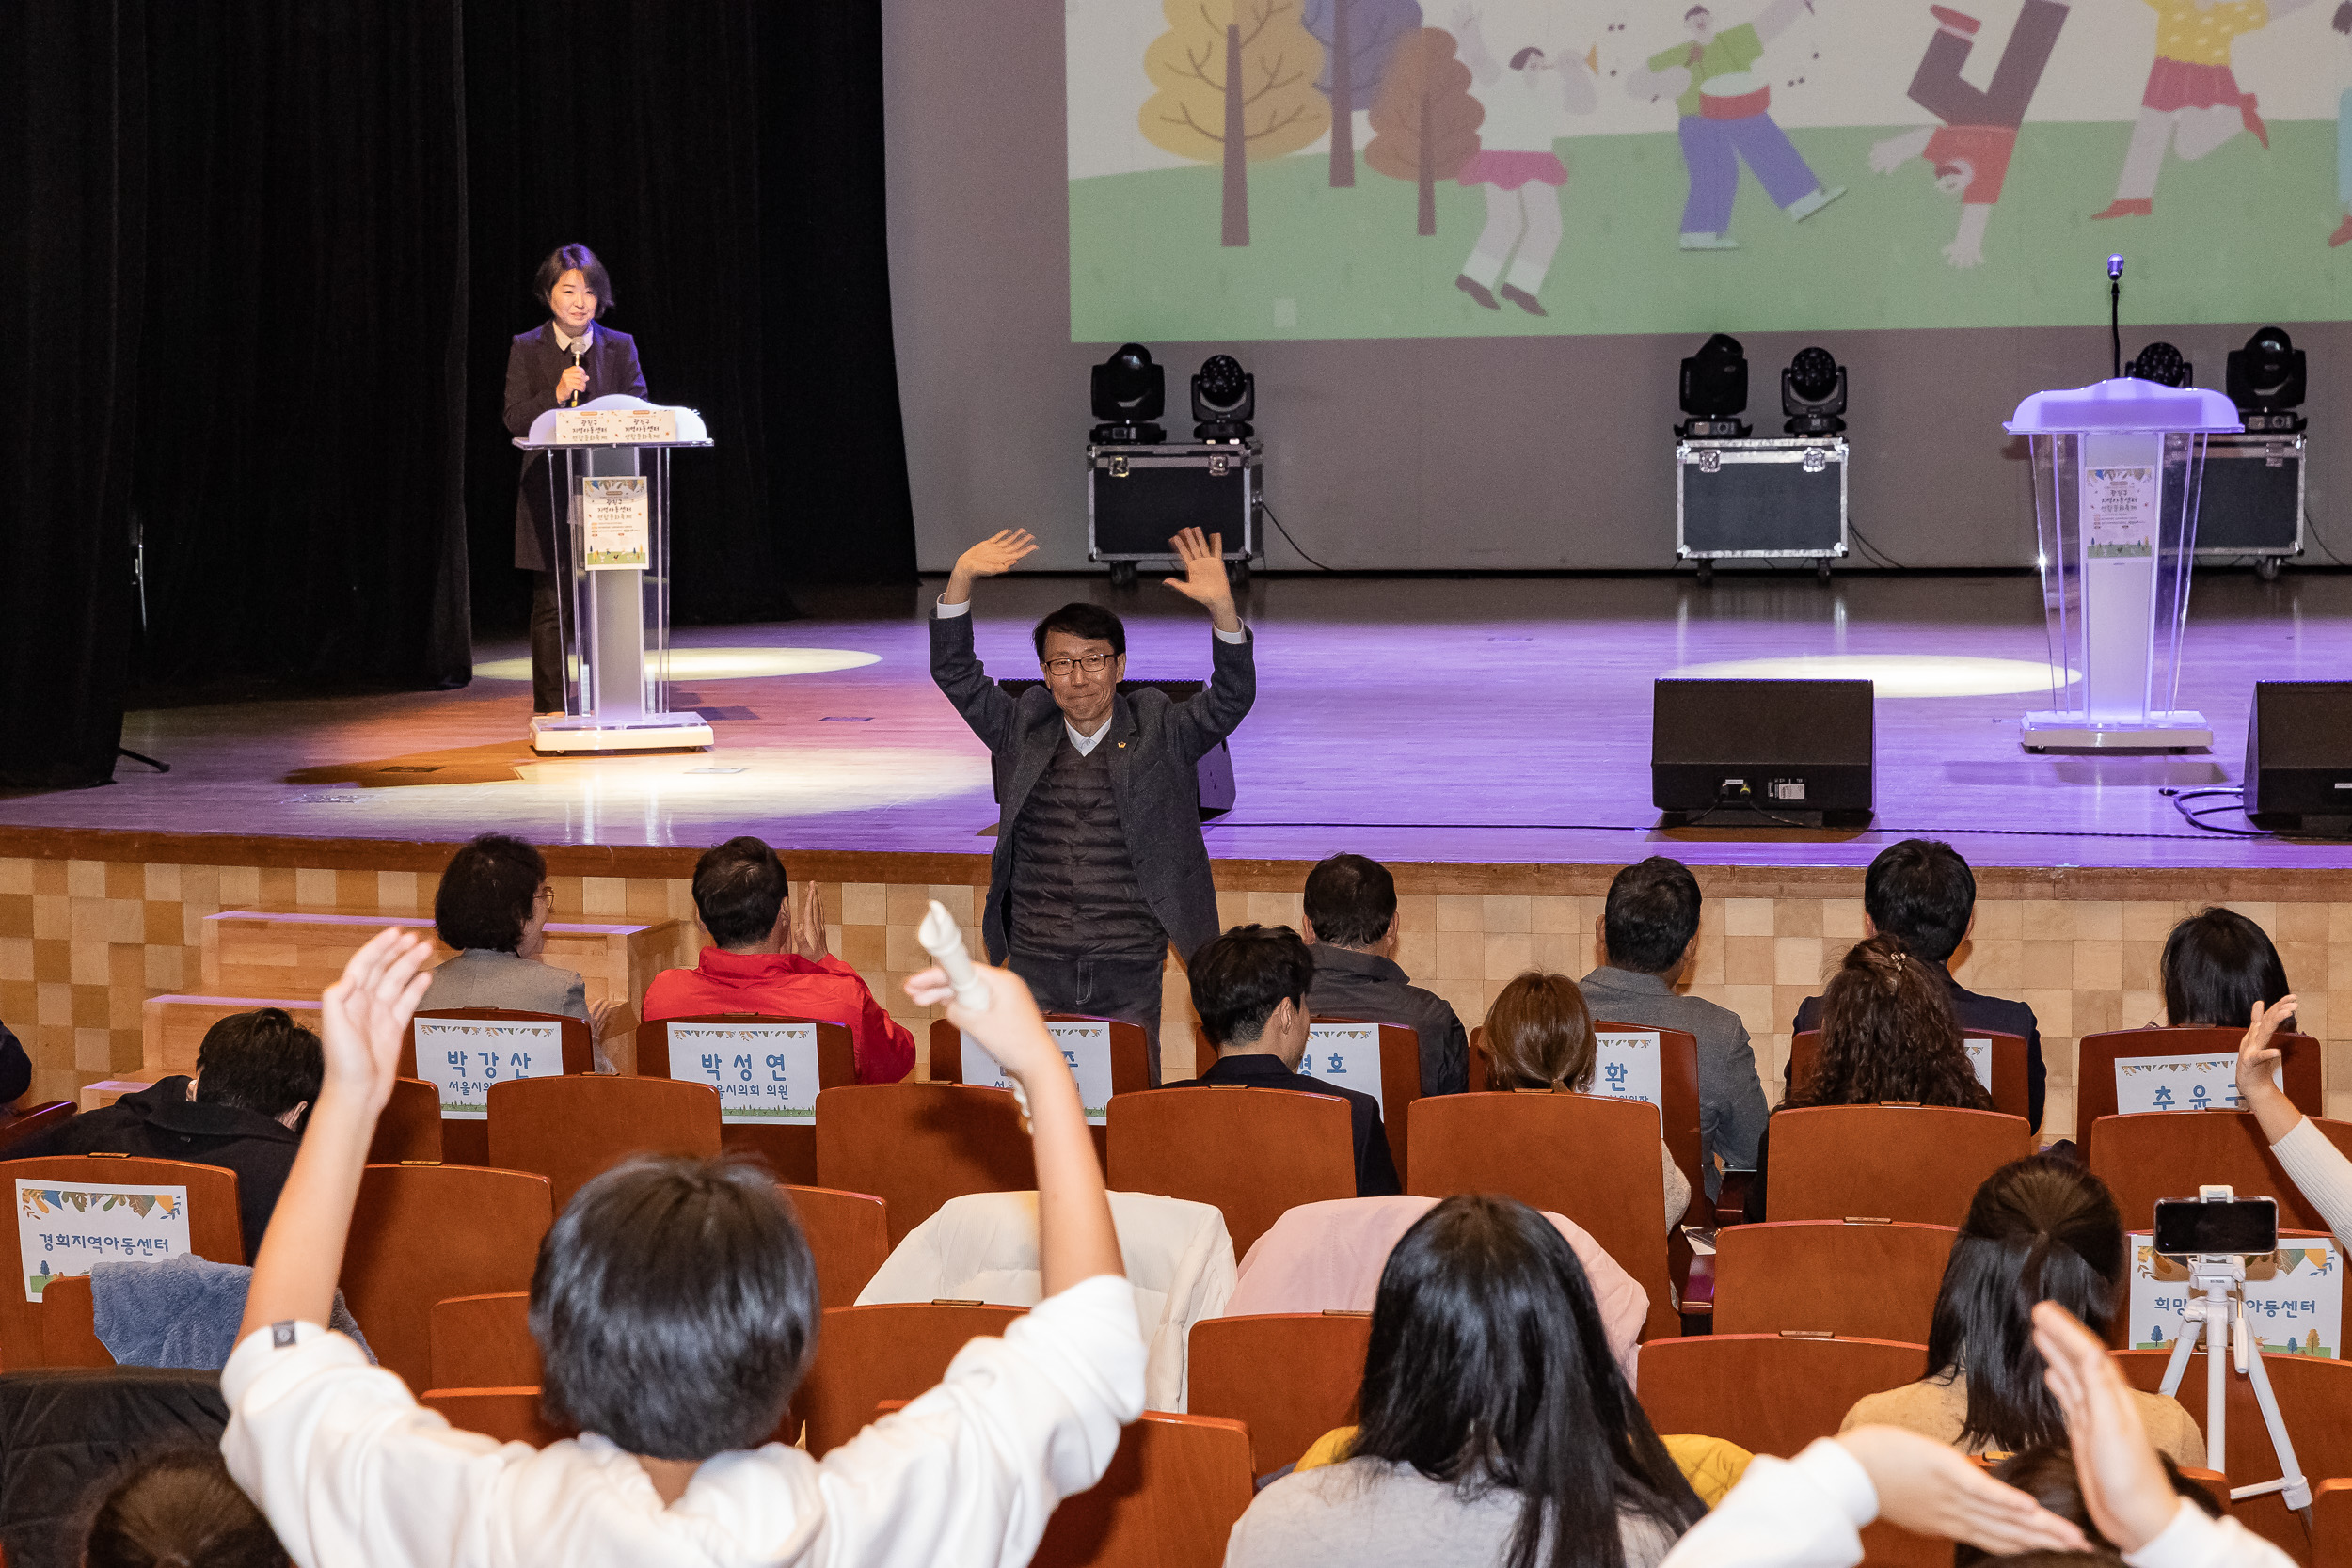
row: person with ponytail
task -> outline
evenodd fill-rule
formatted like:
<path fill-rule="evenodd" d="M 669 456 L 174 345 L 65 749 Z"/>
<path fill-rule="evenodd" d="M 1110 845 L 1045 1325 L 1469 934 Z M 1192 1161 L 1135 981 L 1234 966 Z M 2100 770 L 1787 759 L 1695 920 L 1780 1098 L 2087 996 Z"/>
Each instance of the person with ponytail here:
<path fill-rule="evenodd" d="M 1522 1568 L 1652 1568 L 1706 1511 L 1649 1423 L 1614 1359 L 1586 1275 L 1560 1230 L 1523 1202 L 1488 1194 L 1448 1197 L 1415 1223 L 1391 1253 L 1378 1285 L 1358 1406 L 1360 1419 L 1338 1464 L 1287 1475 L 1261 1492 L 1230 1534 L 1224 1568 L 1423 1568 L 1432 1563 Z"/>
<path fill-rule="evenodd" d="M 1866 1425 L 1902 1426 L 1973 1454 L 2003 1455 L 2065 1440 L 2064 1414 L 2046 1383 L 2030 1314 L 2038 1301 L 2053 1301 L 2101 1336 L 2121 1308 L 2129 1255 L 2119 1210 L 2104 1181 L 2069 1159 L 2034 1155 L 2001 1167 L 1979 1186 L 1948 1259 L 1931 1326 L 1925 1377 L 1902 1387 L 1866 1397 L 1851 1407 L 1841 1430 Z M 2203 1466 L 2204 1439 L 2187 1411 L 2170 1397 L 2135 1392 L 2141 1420 L 2156 1449 L 2182 1467 Z"/>

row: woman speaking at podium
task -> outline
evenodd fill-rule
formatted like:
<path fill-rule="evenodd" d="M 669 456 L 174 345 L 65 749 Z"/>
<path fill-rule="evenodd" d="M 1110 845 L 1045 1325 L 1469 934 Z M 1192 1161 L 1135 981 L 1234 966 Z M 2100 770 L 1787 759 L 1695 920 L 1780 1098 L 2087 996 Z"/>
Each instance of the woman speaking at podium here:
<path fill-rule="evenodd" d="M 554 407 L 579 405 L 602 395 L 624 394 L 644 398 L 648 392 L 631 337 L 598 324 L 614 302 L 607 272 L 589 247 L 575 244 L 559 246 L 539 265 L 532 293 L 549 309 L 550 321 L 512 340 L 504 392 L 504 426 L 515 437 L 528 436 L 534 419 Z M 564 566 L 556 517 L 551 507 L 547 453 L 527 453 L 521 469 L 516 524 L 516 566 L 535 573 L 531 622 L 534 713 L 558 715 L 564 710 L 564 656 L 558 610 Z"/>

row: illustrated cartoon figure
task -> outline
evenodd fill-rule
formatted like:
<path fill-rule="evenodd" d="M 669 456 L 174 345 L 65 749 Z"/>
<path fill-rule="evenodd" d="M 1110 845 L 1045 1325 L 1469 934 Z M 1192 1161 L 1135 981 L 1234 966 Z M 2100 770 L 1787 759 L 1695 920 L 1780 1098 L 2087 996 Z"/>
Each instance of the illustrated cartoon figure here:
<path fill-rule="evenodd" d="M 1743 158 L 1773 202 L 1796 221 L 1802 221 L 1844 194 L 1845 186 L 1824 188 L 1770 113 L 1770 85 L 1751 71 L 1769 41 L 1787 30 L 1800 12 L 1812 13 L 1812 0 L 1771 0 L 1754 21 L 1718 33 L 1709 7 L 1694 3 L 1683 15 L 1691 40 L 1649 57 L 1645 70 L 1629 71 L 1628 92 L 1637 99 L 1675 98 L 1679 118 L 1677 131 L 1691 183 L 1678 242 L 1685 250 L 1735 250 L 1739 244 L 1726 233 L 1738 187 L 1740 163 Z"/>
<path fill-rule="evenodd" d="M 2167 148 L 2187 162 L 2200 160 L 2243 132 L 2251 132 L 2267 150 L 2269 137 L 2253 95 L 2240 91 L 2231 68 L 2233 41 L 2310 4 L 2312 0 L 2143 0 L 2158 13 L 2155 55 L 2124 160 L 2114 202 L 2092 216 L 2096 220 L 2149 215 Z"/>
<path fill-rule="evenodd" d="M 1585 62 L 1565 56 L 1555 60 L 1535 45 L 1521 47 L 1513 54 L 1507 69 L 1498 64 L 1484 41 L 1476 13 L 1465 8 L 1455 18 L 1460 58 L 1472 73 L 1471 92 L 1485 112 L 1479 130 L 1479 148 L 1455 175 L 1461 186 L 1486 186 L 1486 222 L 1454 283 L 1485 309 L 1499 310 L 1498 294 L 1534 317 L 1548 314 L 1536 298 L 1562 237 L 1563 222 L 1558 195 L 1569 177 L 1552 144 L 1569 130 L 1565 116 L 1590 114 L 1598 103 L 1594 78 Z"/>
<path fill-rule="evenodd" d="M 1942 5 L 1929 7 L 1937 25 L 1910 86 L 1908 96 L 1945 123 L 1881 140 L 1871 148 L 1870 167 L 1886 175 L 1915 157 L 1931 165 L 1937 186 L 1962 202 L 1958 234 L 1944 253 L 1951 267 L 1971 269 L 1983 261 L 1983 242 L 1994 205 L 1998 201 L 2018 134 L 2070 9 L 2058 0 L 2026 0 L 1988 87 L 1979 90 L 1961 75 L 1981 25 L 1979 20 Z"/>
<path fill-rule="evenodd" d="M 2339 100 L 2338 123 L 2338 202 L 2345 211 L 2345 215 L 2328 241 L 2330 247 L 2339 247 L 2352 241 L 2352 87 L 2347 87 Z M 2338 34 L 2352 35 L 2352 0 L 2343 0 L 2333 14 L 2330 24 Z"/>

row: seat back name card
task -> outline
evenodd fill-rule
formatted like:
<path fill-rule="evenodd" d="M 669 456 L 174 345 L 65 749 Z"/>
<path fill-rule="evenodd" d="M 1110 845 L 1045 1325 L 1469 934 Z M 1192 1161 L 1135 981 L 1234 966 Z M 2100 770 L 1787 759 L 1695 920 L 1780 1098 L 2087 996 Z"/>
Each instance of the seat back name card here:
<path fill-rule="evenodd" d="M 675 442 L 677 438 L 675 416 L 669 408 L 556 409 L 554 439 L 557 444 L 600 444 L 631 445 Z"/>

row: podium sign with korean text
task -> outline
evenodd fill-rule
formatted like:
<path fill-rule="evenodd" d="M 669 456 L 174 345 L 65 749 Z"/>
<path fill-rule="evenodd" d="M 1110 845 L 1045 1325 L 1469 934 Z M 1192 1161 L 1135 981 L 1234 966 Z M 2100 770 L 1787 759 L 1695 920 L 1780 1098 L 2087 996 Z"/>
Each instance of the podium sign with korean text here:
<path fill-rule="evenodd" d="M 2248 1259 L 2244 1295 L 2247 1322 L 2265 1353 L 2301 1354 L 2333 1359 L 2342 1357 L 2342 1259 L 2333 1236 L 2281 1234 L 2278 1252 Z M 2153 1252 L 2153 1232 L 2142 1230 L 2128 1233 L 2131 1265 L 2129 1343 L 2136 1349 L 2169 1349 L 2183 1331 L 2183 1311 L 2193 1291 L 2185 1262 Z"/>
<path fill-rule="evenodd" d="M 650 407 L 643 408 L 564 409 L 555 410 L 554 441 L 564 445 L 638 445 L 670 443 L 677 441 L 675 414 L 669 408 Z"/>
<path fill-rule="evenodd" d="M 708 1085 L 721 1095 L 722 1124 L 760 1125 L 787 1122 L 813 1123 L 819 1082 L 817 1025 L 811 1022 L 777 1023 L 667 1023 L 672 1078 Z"/>
<path fill-rule="evenodd" d="M 417 1018 L 414 1024 L 418 1075 L 435 1085 L 439 1093 L 443 1119 L 486 1120 L 486 1092 L 492 1083 L 512 1079 L 562 1076 L 563 1069 L 561 1024 L 554 1021 L 507 1021 Z"/>
<path fill-rule="evenodd" d="M 19 1214 L 20 1258 L 24 1267 L 26 1301 L 39 1302 L 47 1284 L 57 1277 L 87 1275 L 94 1262 L 127 1260 L 156 1261 L 192 1250 L 185 1186 L 116 1186 L 19 1179 L 15 1184 Z"/>
<path fill-rule="evenodd" d="M 1379 1025 L 1375 1023 L 1312 1023 L 1298 1072 L 1322 1082 L 1367 1094 L 1377 1103 L 1382 1101 L 1382 1075 Z"/>
<path fill-rule="evenodd" d="M 2244 1108 L 2234 1080 L 2236 1058 L 2231 1052 L 2205 1054 L 2119 1057 L 2114 1061 L 2117 1114 L 2126 1115 L 2154 1112 Z"/>
<path fill-rule="evenodd" d="M 1048 1020 L 1045 1027 L 1062 1053 L 1075 1079 L 1089 1123 L 1095 1126 L 1106 1125 L 1107 1101 L 1113 1091 L 1109 1024 L 1094 1020 Z M 1011 1091 L 1014 1084 L 981 1045 L 967 1033 L 962 1036 L 963 1070 L 970 1085 Z"/>
<path fill-rule="evenodd" d="M 580 481 L 583 564 L 589 570 L 643 569 L 649 563 L 649 515 L 646 481 L 643 476 L 588 477 Z"/>

